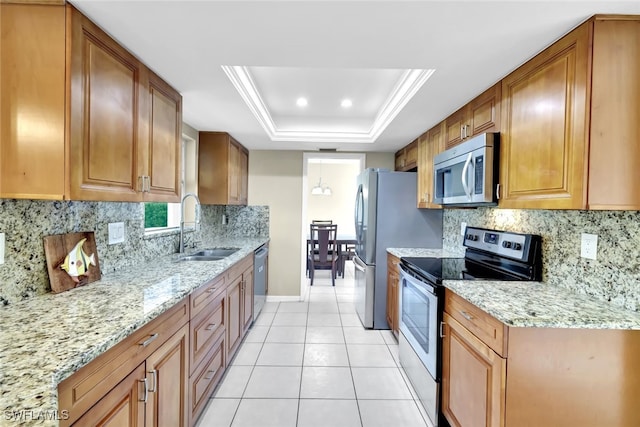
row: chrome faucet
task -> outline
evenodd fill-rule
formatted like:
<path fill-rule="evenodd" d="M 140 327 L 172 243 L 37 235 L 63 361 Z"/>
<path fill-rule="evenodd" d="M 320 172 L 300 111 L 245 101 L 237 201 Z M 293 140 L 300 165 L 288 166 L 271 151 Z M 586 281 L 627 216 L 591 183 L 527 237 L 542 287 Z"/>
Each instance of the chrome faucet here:
<path fill-rule="evenodd" d="M 181 214 L 180 228 L 179 253 L 184 253 L 184 223 L 185 225 L 184 216 L 184 210 L 185 202 L 187 198 L 192 197 L 195 199 L 196 203 L 195 221 L 196 231 L 200 221 L 200 213 L 201 205 L 198 196 L 194 193 L 187 193 L 182 197 L 181 202 L 180 210 Z"/>

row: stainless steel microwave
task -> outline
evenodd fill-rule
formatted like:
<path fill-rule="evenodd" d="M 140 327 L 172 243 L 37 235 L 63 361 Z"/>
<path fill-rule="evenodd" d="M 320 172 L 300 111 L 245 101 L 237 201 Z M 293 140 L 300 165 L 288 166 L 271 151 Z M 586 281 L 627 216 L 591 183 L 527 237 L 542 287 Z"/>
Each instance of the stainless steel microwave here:
<path fill-rule="evenodd" d="M 499 171 L 498 167 L 499 151 L 499 133 L 485 133 L 475 137 L 437 155 L 434 159 L 434 202 L 441 205 L 458 206 L 489 206 L 497 204 L 497 188 Z"/>

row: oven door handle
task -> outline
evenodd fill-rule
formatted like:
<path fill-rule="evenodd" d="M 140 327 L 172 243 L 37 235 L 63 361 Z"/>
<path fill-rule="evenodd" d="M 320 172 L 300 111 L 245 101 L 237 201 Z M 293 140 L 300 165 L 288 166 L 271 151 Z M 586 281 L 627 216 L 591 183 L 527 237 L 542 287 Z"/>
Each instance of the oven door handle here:
<path fill-rule="evenodd" d="M 407 286 L 406 282 L 410 283 L 416 290 L 425 296 L 431 295 L 437 297 L 435 287 L 417 278 L 412 275 L 400 265 L 401 271 L 401 282 L 403 287 Z"/>

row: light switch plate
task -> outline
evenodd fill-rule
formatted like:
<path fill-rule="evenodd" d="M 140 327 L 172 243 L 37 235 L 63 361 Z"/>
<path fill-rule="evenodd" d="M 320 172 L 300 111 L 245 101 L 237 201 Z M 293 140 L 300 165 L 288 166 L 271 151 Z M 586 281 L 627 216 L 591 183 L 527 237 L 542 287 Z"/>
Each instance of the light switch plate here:
<path fill-rule="evenodd" d="M 114 244 L 121 243 L 125 241 L 124 231 L 125 227 L 124 226 L 124 222 L 119 222 L 115 223 L 108 223 L 108 244 Z"/>
<path fill-rule="evenodd" d="M 466 222 L 462 222 L 461 224 L 461 228 L 460 232 L 461 236 L 465 236 L 465 235 L 467 224 Z"/>
<path fill-rule="evenodd" d="M 581 235 L 581 257 L 589 259 L 596 260 L 597 258 L 597 250 L 598 236 L 593 234 L 583 233 Z"/>
<path fill-rule="evenodd" d="M 3 264 L 4 262 L 5 248 L 5 233 L 0 233 L 0 264 Z"/>

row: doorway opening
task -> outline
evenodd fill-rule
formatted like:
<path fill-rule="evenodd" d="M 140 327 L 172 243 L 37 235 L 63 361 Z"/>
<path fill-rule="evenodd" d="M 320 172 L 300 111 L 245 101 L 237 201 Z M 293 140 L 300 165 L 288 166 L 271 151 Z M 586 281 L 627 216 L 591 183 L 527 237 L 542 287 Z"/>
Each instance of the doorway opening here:
<path fill-rule="evenodd" d="M 331 220 L 334 224 L 338 224 L 338 236 L 355 236 L 355 227 L 353 217 L 353 210 L 357 185 L 357 176 L 364 169 L 366 157 L 365 153 L 303 153 L 302 217 L 301 244 L 304 249 L 301 253 L 301 280 L 300 299 L 305 300 L 309 287 L 309 281 L 307 277 L 307 236 L 309 232 L 309 225 L 312 220 Z"/>

